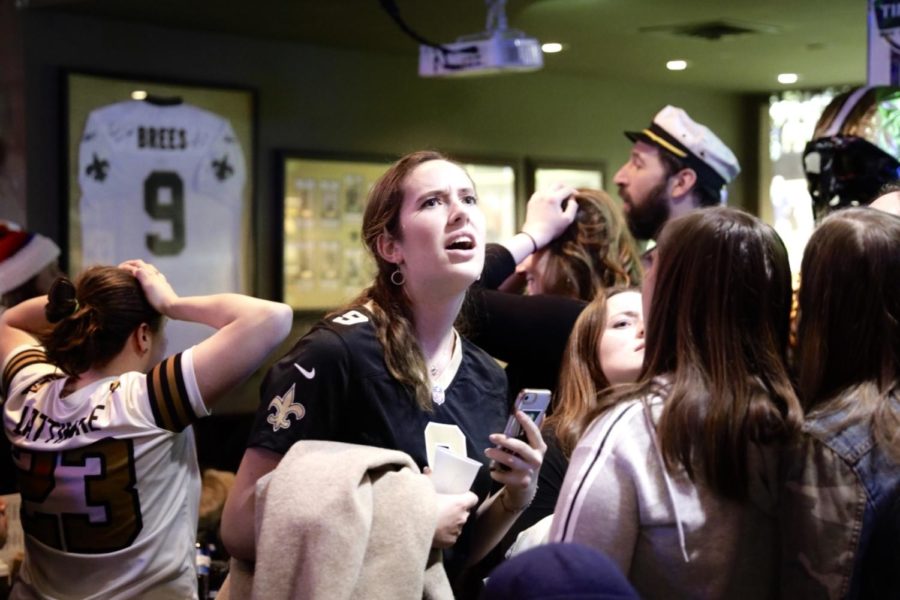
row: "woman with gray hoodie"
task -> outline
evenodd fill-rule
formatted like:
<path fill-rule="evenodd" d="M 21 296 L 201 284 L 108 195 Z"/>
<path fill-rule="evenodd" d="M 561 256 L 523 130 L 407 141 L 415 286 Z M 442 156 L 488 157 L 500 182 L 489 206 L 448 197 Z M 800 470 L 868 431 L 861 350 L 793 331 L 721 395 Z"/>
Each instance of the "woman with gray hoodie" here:
<path fill-rule="evenodd" d="M 595 411 L 584 419 L 589 425 L 574 451 L 554 515 L 550 541 L 576 542 L 598 549 L 611 557 L 643 598 L 767 598 L 776 592 L 777 544 L 775 510 L 779 445 L 799 429 L 802 414 L 785 365 L 788 338 L 791 283 L 786 249 L 773 229 L 754 217 L 730 208 L 701 209 L 667 223 L 642 286 L 647 347 L 638 383 L 602 395 Z"/>

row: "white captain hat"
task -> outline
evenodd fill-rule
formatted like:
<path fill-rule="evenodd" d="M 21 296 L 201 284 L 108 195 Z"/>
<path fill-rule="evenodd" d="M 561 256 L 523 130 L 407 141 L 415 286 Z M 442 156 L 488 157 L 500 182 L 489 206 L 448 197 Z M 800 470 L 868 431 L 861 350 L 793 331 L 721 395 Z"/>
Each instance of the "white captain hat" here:
<path fill-rule="evenodd" d="M 639 140 L 657 146 L 683 161 L 697 173 L 698 181 L 701 185 L 718 191 L 733 180 L 740 172 L 740 166 L 734 154 L 709 128 L 692 120 L 685 110 L 668 104 L 655 115 L 650 126 L 640 131 L 626 131 L 625 135 L 634 142 Z"/>

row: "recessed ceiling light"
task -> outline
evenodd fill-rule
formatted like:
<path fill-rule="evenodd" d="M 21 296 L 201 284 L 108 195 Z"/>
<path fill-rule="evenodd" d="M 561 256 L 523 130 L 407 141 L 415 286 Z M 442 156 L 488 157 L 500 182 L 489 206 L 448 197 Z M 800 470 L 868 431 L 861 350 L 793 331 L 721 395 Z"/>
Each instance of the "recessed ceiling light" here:
<path fill-rule="evenodd" d="M 782 73 L 777 76 L 777 81 L 782 84 L 786 85 L 793 84 L 797 82 L 799 78 L 796 73 Z"/>
<path fill-rule="evenodd" d="M 687 61 L 683 60 L 671 60 L 666 63 L 666 69 L 673 71 L 679 71 L 687 69 Z"/>
<path fill-rule="evenodd" d="M 146 91 L 142 90 L 136 90 L 131 93 L 131 98 L 135 100 L 142 100 L 146 99 L 147 95 L 148 95 Z"/>
<path fill-rule="evenodd" d="M 541 48 L 544 53 L 557 53 L 563 51 L 563 45 L 560 43 L 550 42 L 552 43 L 546 43 L 542 44 Z"/>

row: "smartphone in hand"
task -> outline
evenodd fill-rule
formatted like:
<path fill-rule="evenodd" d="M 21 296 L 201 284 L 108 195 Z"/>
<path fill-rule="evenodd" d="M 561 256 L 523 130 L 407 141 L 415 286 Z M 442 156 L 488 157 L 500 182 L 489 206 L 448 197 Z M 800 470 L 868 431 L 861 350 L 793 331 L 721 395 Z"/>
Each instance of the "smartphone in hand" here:
<path fill-rule="evenodd" d="M 522 410 L 539 428 L 542 423 L 551 400 L 551 391 L 546 389 L 537 389 L 525 388 L 520 391 L 515 401 L 513 411 L 510 415 L 503 433 L 507 436 L 527 441 L 526 435 L 515 415 L 517 411 Z M 490 467 L 492 469 L 509 470 L 506 466 L 492 461 Z"/>

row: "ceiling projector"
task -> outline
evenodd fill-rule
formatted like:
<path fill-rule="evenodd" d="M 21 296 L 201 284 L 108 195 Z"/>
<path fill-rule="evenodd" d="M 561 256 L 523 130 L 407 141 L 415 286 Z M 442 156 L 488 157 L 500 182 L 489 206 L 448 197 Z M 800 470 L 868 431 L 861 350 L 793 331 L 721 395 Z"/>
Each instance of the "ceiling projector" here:
<path fill-rule="evenodd" d="M 446 77 L 484 75 L 505 72 L 518 72 L 533 71 L 541 68 L 543 64 L 542 50 L 539 41 L 514 30 L 502 30 L 460 37 L 456 42 L 437 47 L 424 45 L 420 45 L 419 68 L 419 75 L 423 77 Z"/>
<path fill-rule="evenodd" d="M 423 77 L 450 77 L 484 75 L 505 72 L 524 72 L 540 69 L 543 65 L 543 57 L 540 43 L 536 39 L 528 37 L 520 31 L 508 29 L 504 8 L 506 0 L 485 0 L 488 7 L 487 23 L 485 32 L 459 37 L 454 43 L 440 45 L 432 44 L 420 44 L 419 75 Z"/>

